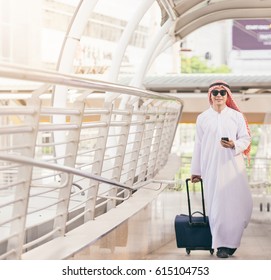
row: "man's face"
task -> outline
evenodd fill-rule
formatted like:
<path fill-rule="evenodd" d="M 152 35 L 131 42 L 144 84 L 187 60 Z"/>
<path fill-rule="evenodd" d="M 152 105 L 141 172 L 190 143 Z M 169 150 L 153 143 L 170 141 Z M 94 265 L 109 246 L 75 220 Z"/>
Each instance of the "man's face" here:
<path fill-rule="evenodd" d="M 215 106 L 217 105 L 218 106 L 226 105 L 227 97 L 227 91 L 221 86 L 219 86 L 212 90 L 211 95 L 212 104 Z"/>

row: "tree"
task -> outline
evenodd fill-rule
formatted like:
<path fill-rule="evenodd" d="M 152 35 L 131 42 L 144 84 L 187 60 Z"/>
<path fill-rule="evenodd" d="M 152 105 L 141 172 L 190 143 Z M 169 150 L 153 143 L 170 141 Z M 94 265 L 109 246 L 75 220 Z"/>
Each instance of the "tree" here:
<path fill-rule="evenodd" d="M 223 64 L 218 67 L 210 66 L 208 65 L 206 61 L 197 56 L 189 57 L 182 55 L 181 58 L 181 73 L 229 73 L 232 71 L 231 70 L 228 66 Z"/>

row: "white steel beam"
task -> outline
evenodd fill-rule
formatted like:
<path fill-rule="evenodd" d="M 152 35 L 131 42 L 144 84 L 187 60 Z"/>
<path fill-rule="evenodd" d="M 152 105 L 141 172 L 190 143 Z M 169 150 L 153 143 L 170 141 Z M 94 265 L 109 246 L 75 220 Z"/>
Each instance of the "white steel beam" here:
<path fill-rule="evenodd" d="M 142 62 L 137 69 L 135 75 L 130 84 L 132 86 L 141 88 L 142 86 L 142 82 L 147 70 L 148 69 L 150 65 L 150 61 L 152 60 L 153 54 L 160 44 L 161 40 L 173 23 L 170 19 L 160 28 L 160 29 L 158 33 L 156 34 L 146 50 L 142 60 Z"/>
<path fill-rule="evenodd" d="M 112 64 L 108 74 L 108 76 L 106 80 L 114 82 L 116 81 L 120 70 L 121 62 L 128 44 L 130 39 L 134 32 L 140 21 L 152 4 L 153 4 L 154 0 L 144 0 L 136 11 L 133 16 L 129 21 L 121 37 L 113 56 Z"/>
<path fill-rule="evenodd" d="M 60 54 L 57 66 L 57 70 L 63 73 L 72 73 L 74 57 L 76 52 L 76 49 L 80 40 L 85 27 L 87 23 L 88 19 L 92 12 L 98 1 L 99 0 L 81 0 L 75 12 L 69 27 L 67 30 Z M 53 100 L 53 107 L 66 107 L 67 87 L 58 85 L 55 88 Z M 55 141 L 63 141 L 65 137 L 64 132 L 55 132 L 54 135 Z M 56 153 L 55 157 L 60 157 L 65 154 L 65 147 L 57 147 L 55 151 Z M 55 123 L 63 123 L 64 119 L 64 116 L 54 116 L 53 121 Z"/>

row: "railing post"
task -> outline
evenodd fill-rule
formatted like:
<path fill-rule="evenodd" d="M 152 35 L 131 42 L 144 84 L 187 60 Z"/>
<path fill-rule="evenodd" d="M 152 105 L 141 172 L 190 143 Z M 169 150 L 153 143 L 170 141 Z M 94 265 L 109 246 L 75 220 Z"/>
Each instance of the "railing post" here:
<path fill-rule="evenodd" d="M 156 163 L 155 170 L 159 170 L 164 164 L 166 159 L 167 159 L 168 153 L 168 144 L 171 143 L 169 138 L 171 133 L 172 133 L 170 130 L 170 119 L 169 121 L 170 116 L 170 112 L 167 107 L 167 109 L 163 109 L 165 110 L 163 114 L 163 120 L 161 128 L 161 133 L 159 142 L 159 146 Z"/>
<path fill-rule="evenodd" d="M 10 237 L 7 244 L 7 251 L 13 252 L 6 259 L 20 259 L 23 252 L 23 245 L 25 241 L 26 227 L 27 214 L 29 201 L 30 185 L 31 180 L 32 176 L 32 166 L 20 166 L 16 177 L 22 179 L 23 183 L 18 184 L 15 188 L 14 197 L 14 201 L 16 201 L 12 206 L 12 217 L 17 217 L 10 224 Z M 32 128 L 32 131 L 28 133 L 26 132 L 20 135 L 20 137 L 16 137 L 16 134 L 13 135 L 13 141 L 10 143 L 21 145 L 25 147 L 20 150 L 20 154 L 28 157 L 33 158 L 35 153 L 35 146 L 37 135 L 38 128 L 41 103 L 39 99 L 35 97 L 27 101 L 27 106 L 35 108 L 36 112 L 32 115 L 25 115 L 25 121 L 22 116 L 21 121 L 28 125 Z"/>
<path fill-rule="evenodd" d="M 142 144 L 142 141 L 144 133 L 146 122 L 145 123 L 146 117 L 146 113 L 147 109 L 143 106 L 142 106 L 133 112 L 138 113 L 140 114 L 134 114 L 132 120 L 137 122 L 137 124 L 133 125 L 130 129 L 131 133 L 129 137 L 129 141 L 131 138 L 131 143 L 133 143 L 131 148 L 129 151 L 129 156 L 130 162 L 128 166 L 128 170 L 125 182 L 127 185 L 132 187 L 134 183 L 138 181 L 138 180 L 139 179 L 135 178 L 137 165 L 138 165 L 138 160 L 140 152 L 140 148 Z M 133 105 L 136 106 L 138 105 Z"/>
<path fill-rule="evenodd" d="M 70 122 L 76 124 L 77 124 L 78 128 L 70 131 L 67 137 L 67 146 L 65 143 L 66 149 L 66 156 L 64 162 L 64 166 L 75 167 L 76 160 L 80 136 L 82 123 L 83 119 L 83 115 L 85 104 L 83 100 L 78 100 L 73 103 L 73 108 L 78 109 L 79 113 L 78 115 L 74 115 L 70 116 Z M 66 231 L 66 223 L 68 219 L 70 197 L 73 179 L 73 175 L 69 175 L 61 176 L 60 184 L 67 182 L 66 186 L 60 190 L 58 196 L 58 200 L 61 202 L 57 204 L 56 217 L 54 221 L 54 228 L 59 228 L 59 231 L 54 235 L 59 236 L 63 236 Z M 68 179 L 65 177 L 68 176 Z"/>
<path fill-rule="evenodd" d="M 104 104 L 104 108 L 108 109 L 108 113 L 101 115 L 100 121 L 106 123 L 107 126 L 99 128 L 99 132 L 96 150 L 94 157 L 94 163 L 92 169 L 92 175 L 100 175 L 102 172 L 103 164 L 108 136 L 111 121 L 112 115 L 112 103 L 106 102 Z M 95 209 L 98 192 L 100 183 L 93 180 L 89 181 L 90 187 L 87 193 L 87 201 L 85 206 L 85 210 L 86 214 L 84 216 L 84 222 L 95 219 Z"/>
<path fill-rule="evenodd" d="M 146 113 L 146 120 L 148 120 L 148 122 L 145 126 L 143 137 L 141 145 L 141 154 L 142 154 L 139 162 L 140 168 L 139 172 L 138 173 L 138 182 L 140 182 L 146 179 L 150 171 L 151 165 L 151 160 L 153 151 L 152 151 L 154 135 L 156 130 L 156 123 L 157 117 L 156 112 L 156 108 L 150 108 Z"/>
<path fill-rule="evenodd" d="M 148 173 L 148 178 L 152 178 L 156 174 L 156 170 L 158 163 L 157 163 L 159 159 L 158 156 L 160 151 L 159 150 L 162 145 L 161 144 L 161 140 L 163 131 L 164 119 L 164 108 L 158 107 L 160 108 L 156 108 L 156 117 L 155 130 L 152 141 L 152 150 L 151 157 L 150 161 L 152 162 Z"/>
<path fill-rule="evenodd" d="M 127 126 L 123 126 L 118 130 L 120 135 L 119 138 L 118 144 L 118 148 L 116 150 L 116 157 L 113 164 L 114 168 L 113 171 L 113 175 L 112 179 L 115 181 L 120 181 L 120 179 L 124 161 L 126 148 L 129 135 L 129 132 L 131 128 L 131 123 L 133 111 L 133 106 L 129 105 L 126 105 L 124 109 L 128 114 L 124 114 L 121 119 L 121 121 L 127 122 L 129 124 Z M 107 211 L 116 206 L 116 200 L 110 200 L 107 204 Z M 112 196 L 117 196 L 118 188 L 119 187 L 114 187 L 110 190 L 109 195 Z"/>

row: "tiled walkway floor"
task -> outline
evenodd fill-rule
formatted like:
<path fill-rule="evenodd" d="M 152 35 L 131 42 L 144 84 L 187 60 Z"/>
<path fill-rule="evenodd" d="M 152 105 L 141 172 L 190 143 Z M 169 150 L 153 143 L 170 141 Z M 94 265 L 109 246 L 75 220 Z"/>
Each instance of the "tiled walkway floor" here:
<path fill-rule="evenodd" d="M 138 259 L 161 260 L 218 260 L 215 254 L 211 255 L 209 251 L 191 251 L 190 255 L 187 255 L 185 249 L 177 248 L 175 239 L 174 226 L 174 219 L 176 214 L 183 213 L 187 213 L 186 193 L 178 191 L 167 190 L 162 193 L 149 205 L 111 232 L 84 250 L 76 254 L 72 259 L 112 259 L 120 259 L 125 260 Z M 245 231 L 240 248 L 236 251 L 235 255 L 229 258 L 232 260 L 271 260 L 271 212 L 260 212 L 257 206 L 255 207 L 251 222 Z M 191 193 L 191 201 L 194 206 L 198 203 L 199 199 L 197 194 Z"/>
<path fill-rule="evenodd" d="M 271 242 L 270 238 L 271 234 L 271 225 L 254 223 L 252 222 L 246 230 L 243 237 L 241 246 L 240 247 L 233 256 L 230 257 L 229 260 L 271 260 Z M 191 251 L 190 255 L 186 255 L 185 249 L 180 249 L 176 248 L 175 240 L 174 240 L 149 254 L 145 257 L 146 259 L 159 260 L 166 259 L 164 260 L 172 259 L 176 260 L 180 259 L 191 260 L 198 260 L 200 259 L 213 260 L 217 259 L 215 252 L 212 256 L 208 251 Z"/>
<path fill-rule="evenodd" d="M 259 207 L 255 204 L 254 210 L 251 221 L 245 231 L 241 243 L 241 245 L 233 256 L 228 259 L 233 261 L 233 259 L 240 260 L 271 260 L 271 212 L 260 212 Z M 190 260 L 195 259 L 217 259 L 215 252 L 212 256 L 208 251 L 191 251 L 190 255 L 187 255 L 185 249 L 176 248 L 176 243 L 175 239 L 174 239 L 146 256 L 147 259 L 186 259 Z M 184 194 L 182 192 L 182 197 L 183 205 L 185 205 Z M 185 209 L 182 213 L 188 213 Z M 175 198 L 171 199 L 175 201 Z M 197 201 L 199 201 L 197 196 Z"/>

